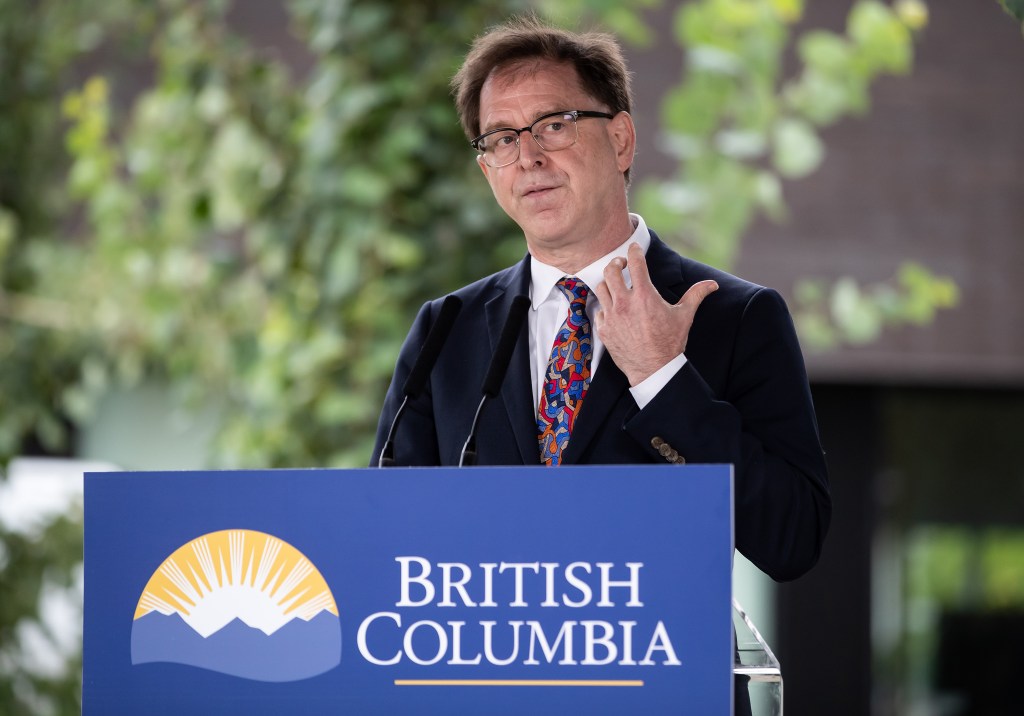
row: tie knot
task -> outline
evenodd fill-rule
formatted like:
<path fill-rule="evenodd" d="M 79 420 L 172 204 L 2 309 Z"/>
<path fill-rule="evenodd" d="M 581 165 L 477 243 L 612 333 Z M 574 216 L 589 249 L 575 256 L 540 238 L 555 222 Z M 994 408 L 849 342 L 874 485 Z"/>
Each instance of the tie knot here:
<path fill-rule="evenodd" d="M 582 301 L 585 305 L 589 290 L 586 284 L 578 278 L 574 277 L 564 277 L 556 284 L 559 289 L 571 303 Z"/>

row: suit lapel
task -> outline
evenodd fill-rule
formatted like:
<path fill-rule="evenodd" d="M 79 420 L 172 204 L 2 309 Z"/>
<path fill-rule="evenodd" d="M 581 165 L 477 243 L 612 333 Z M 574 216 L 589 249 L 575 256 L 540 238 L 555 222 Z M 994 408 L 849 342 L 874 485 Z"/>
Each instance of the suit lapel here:
<path fill-rule="evenodd" d="M 535 464 L 539 462 L 539 453 L 530 374 L 529 335 L 528 321 L 524 321 L 512 355 L 507 373 L 500 392 L 516 444 L 524 464 Z M 517 271 L 512 272 L 501 293 L 486 303 L 485 307 L 487 327 L 492 357 L 496 348 L 513 300 L 518 295 L 529 295 L 530 269 L 528 256 L 520 264 Z"/>
<path fill-rule="evenodd" d="M 660 240 L 654 232 L 650 230 L 651 238 L 651 244 L 646 255 L 648 270 L 653 284 L 663 298 L 670 303 L 675 304 L 682 296 L 689 287 L 686 283 L 682 269 L 681 257 Z"/>
<path fill-rule="evenodd" d="M 598 369 L 587 392 L 568 446 L 563 454 L 563 463 L 570 464 L 579 462 L 591 442 L 607 424 L 608 418 L 614 411 L 615 406 L 622 400 L 633 400 L 628 391 L 629 385 L 626 377 L 606 351 L 601 359 Z M 652 283 L 664 299 L 674 304 L 681 296 L 680 285 L 682 281 L 678 256 L 651 231 L 651 243 L 646 256 Z"/>

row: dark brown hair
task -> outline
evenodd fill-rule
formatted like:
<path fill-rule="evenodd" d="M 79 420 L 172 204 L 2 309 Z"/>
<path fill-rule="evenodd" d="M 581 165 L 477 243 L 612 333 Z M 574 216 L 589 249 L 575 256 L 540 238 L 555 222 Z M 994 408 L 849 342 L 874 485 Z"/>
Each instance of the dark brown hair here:
<path fill-rule="evenodd" d="M 575 67 L 584 91 L 603 104 L 613 113 L 630 110 L 632 103 L 630 76 L 619 44 L 612 35 L 597 32 L 577 33 L 545 25 L 534 16 L 517 17 L 491 29 L 475 40 L 463 64 L 451 81 L 461 125 L 468 139 L 474 139 L 480 132 L 480 96 L 485 81 L 496 70 L 524 61 L 546 61 L 570 64 Z"/>

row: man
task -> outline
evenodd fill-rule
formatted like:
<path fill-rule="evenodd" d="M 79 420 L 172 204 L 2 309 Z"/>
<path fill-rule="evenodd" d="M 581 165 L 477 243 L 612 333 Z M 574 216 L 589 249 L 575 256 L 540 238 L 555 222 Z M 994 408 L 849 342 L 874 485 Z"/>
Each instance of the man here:
<path fill-rule="evenodd" d="M 528 253 L 522 262 L 455 292 L 464 304 L 423 393 L 409 404 L 396 440 L 396 463 L 402 465 L 456 465 L 476 409 L 485 372 L 514 296 L 527 295 L 532 304 L 499 396 L 484 407 L 477 436 L 478 464 L 732 463 L 735 467 L 735 540 L 738 550 L 775 580 L 796 579 L 817 561 L 832 513 L 825 467 L 803 362 L 790 317 L 779 294 L 684 258 L 667 247 L 627 205 L 627 186 L 636 144 L 628 72 L 616 41 L 607 35 L 571 33 L 543 26 L 535 20 L 516 20 L 477 39 L 453 82 L 461 122 L 498 203 L 523 231 Z M 402 398 L 401 389 L 440 307 L 440 299 L 423 306 L 402 349 L 379 423 L 376 457 Z"/>

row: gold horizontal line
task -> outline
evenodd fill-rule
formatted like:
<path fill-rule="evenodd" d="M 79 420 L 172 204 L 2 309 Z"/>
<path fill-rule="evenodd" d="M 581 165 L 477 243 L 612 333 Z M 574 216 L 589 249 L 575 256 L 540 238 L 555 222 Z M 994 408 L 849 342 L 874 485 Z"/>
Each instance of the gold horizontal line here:
<path fill-rule="evenodd" d="M 645 683 L 641 680 L 544 680 L 510 679 L 397 679 L 393 682 L 397 686 L 522 686 L 561 687 L 642 687 Z"/>

